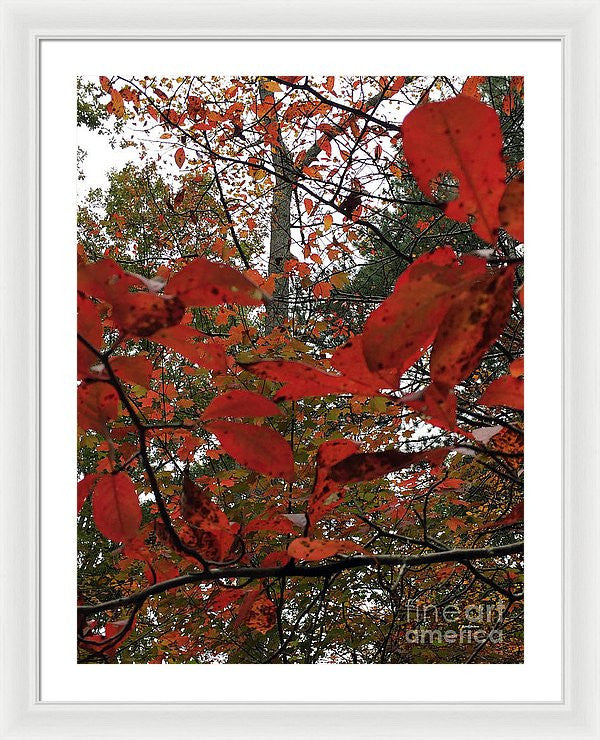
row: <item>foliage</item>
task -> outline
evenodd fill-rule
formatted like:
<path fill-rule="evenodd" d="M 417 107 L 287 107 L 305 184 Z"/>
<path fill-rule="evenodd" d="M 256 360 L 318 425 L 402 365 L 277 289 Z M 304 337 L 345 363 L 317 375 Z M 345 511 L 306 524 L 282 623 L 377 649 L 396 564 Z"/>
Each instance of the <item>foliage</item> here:
<path fill-rule="evenodd" d="M 523 78 L 296 77 L 138 79 L 108 78 L 79 82 L 78 123 L 132 138 L 141 162 L 109 173 L 107 189 L 90 191 L 78 211 L 78 641 L 80 662 L 389 663 L 520 662 L 523 654 Z"/>

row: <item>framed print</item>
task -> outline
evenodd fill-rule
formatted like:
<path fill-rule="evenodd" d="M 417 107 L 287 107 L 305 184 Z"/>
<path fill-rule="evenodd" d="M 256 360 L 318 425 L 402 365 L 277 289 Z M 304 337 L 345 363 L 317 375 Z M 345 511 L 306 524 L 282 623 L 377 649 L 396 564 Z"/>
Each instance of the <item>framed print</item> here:
<path fill-rule="evenodd" d="M 600 16 L 595 3 L 393 4 L 287 4 L 265 2 L 244 3 L 79 4 L 4 2 L 3 147 L 4 464 L 3 657 L 2 737 L 191 736 L 303 737 L 449 735 L 599 737 L 593 691 L 598 665 L 595 535 L 597 473 L 595 299 L 598 174 L 597 59 L 592 53 Z"/>

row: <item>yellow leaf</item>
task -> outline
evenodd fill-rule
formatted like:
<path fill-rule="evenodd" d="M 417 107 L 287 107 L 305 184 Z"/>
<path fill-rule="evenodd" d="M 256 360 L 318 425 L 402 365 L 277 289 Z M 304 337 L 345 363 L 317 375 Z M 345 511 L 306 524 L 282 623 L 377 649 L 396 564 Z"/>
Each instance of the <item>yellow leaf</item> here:
<path fill-rule="evenodd" d="M 262 83 L 262 87 L 266 90 L 270 92 L 281 92 L 281 88 L 279 84 L 275 81 L 270 80 L 266 80 Z"/>

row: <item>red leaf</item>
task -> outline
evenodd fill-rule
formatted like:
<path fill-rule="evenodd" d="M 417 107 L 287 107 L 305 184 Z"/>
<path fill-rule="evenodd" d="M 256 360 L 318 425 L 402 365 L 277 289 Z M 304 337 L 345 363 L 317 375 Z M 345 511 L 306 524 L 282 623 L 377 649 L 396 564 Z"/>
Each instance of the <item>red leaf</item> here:
<path fill-rule="evenodd" d="M 113 300 L 113 320 L 120 330 L 131 335 L 141 337 L 147 337 L 162 328 L 179 324 L 185 312 L 185 307 L 177 296 L 166 297 L 148 292 L 138 292 L 136 293 L 129 293 Z"/>
<path fill-rule="evenodd" d="M 403 272 L 396 283 L 394 291 L 367 319 L 363 334 L 363 347 L 367 365 L 373 372 L 379 372 L 385 368 L 395 368 L 400 375 L 418 359 L 433 340 L 440 322 L 448 310 L 457 284 L 465 281 L 473 274 L 485 272 L 485 261 L 473 258 L 460 267 L 451 248 L 443 247 L 419 258 Z"/>
<path fill-rule="evenodd" d="M 185 196 L 186 190 L 184 186 L 176 195 L 173 202 L 174 208 L 177 209 L 182 205 Z"/>
<path fill-rule="evenodd" d="M 222 263 L 214 262 L 204 258 L 197 258 L 190 262 L 178 273 L 171 279 L 165 289 L 165 293 L 177 295 L 187 306 L 213 306 L 225 303 L 243 305 L 259 305 L 270 297 L 240 272 Z"/>
<path fill-rule="evenodd" d="M 458 431 L 456 423 L 456 398 L 452 389 L 446 385 L 435 382 L 426 387 L 422 395 L 422 400 L 407 400 L 403 399 L 407 405 L 416 410 L 420 415 L 424 414 L 427 418 L 428 423 L 450 431 Z"/>
<path fill-rule="evenodd" d="M 177 325 L 161 329 L 150 336 L 150 340 L 160 344 L 178 353 L 191 363 L 219 372 L 227 370 L 227 362 L 223 343 L 216 339 L 208 338 L 201 332 L 188 326 Z"/>
<path fill-rule="evenodd" d="M 234 626 L 240 626 L 243 622 L 249 627 L 265 634 L 276 624 L 276 614 L 277 610 L 276 606 L 261 587 L 248 592 L 239 610 Z"/>
<path fill-rule="evenodd" d="M 243 466 L 260 473 L 276 478 L 282 478 L 291 482 L 294 478 L 294 464 L 292 451 L 289 444 L 281 434 L 267 427 L 235 422 L 216 421 L 204 426 L 206 430 L 217 437 L 224 450 L 239 463 Z"/>
<path fill-rule="evenodd" d="M 338 505 L 342 499 L 341 491 L 344 485 L 329 479 L 329 472 L 335 464 L 359 451 L 359 447 L 354 441 L 346 439 L 336 439 L 324 442 L 319 448 L 316 460 L 317 470 L 313 487 L 308 500 L 308 515 L 311 526 L 315 524 L 327 513 Z"/>
<path fill-rule="evenodd" d="M 87 474 L 77 483 L 77 512 L 80 512 L 87 498 L 94 488 L 97 481 L 100 476 L 97 474 Z"/>
<path fill-rule="evenodd" d="M 293 534 L 295 530 L 292 522 L 280 513 L 275 513 L 271 510 L 264 513 L 254 518 L 245 526 L 244 531 L 246 534 L 258 531 L 269 531 L 284 534 Z"/>
<path fill-rule="evenodd" d="M 500 226 L 518 241 L 524 243 L 524 179 L 521 177 L 512 180 L 506 187 L 499 206 L 499 214 Z"/>
<path fill-rule="evenodd" d="M 309 198 L 305 198 L 304 201 L 304 205 L 307 215 L 308 213 L 309 216 L 313 209 L 314 205 L 313 201 Z"/>
<path fill-rule="evenodd" d="M 331 157 L 332 150 L 331 141 L 330 137 L 324 133 L 317 142 L 320 149 L 326 153 L 328 157 Z M 308 210 L 306 211 L 311 213 Z"/>
<path fill-rule="evenodd" d="M 389 450 L 371 453 L 358 453 L 350 455 L 332 466 L 329 473 L 329 479 L 341 484 L 371 480 L 382 477 L 390 473 L 410 466 L 415 463 L 427 461 L 438 465 L 449 452 L 449 448 L 436 448 L 432 450 L 412 453 L 405 453 L 395 450 Z"/>
<path fill-rule="evenodd" d="M 109 384 L 105 382 L 95 382 L 87 383 L 83 382 L 77 387 L 77 424 L 83 430 L 92 429 L 102 434 L 105 433 L 107 423 L 115 419 L 118 415 L 118 406 L 119 400 L 116 390 Z"/>
<path fill-rule="evenodd" d="M 488 387 L 485 392 L 478 401 L 479 404 L 490 406 L 504 406 L 520 410 L 524 410 L 524 382 L 522 378 L 507 375 L 494 380 Z"/>
<path fill-rule="evenodd" d="M 199 549 L 202 550 L 202 543 L 203 533 L 209 533 L 217 549 L 216 557 L 212 558 L 217 561 L 223 561 L 229 552 L 235 538 L 234 532 L 226 515 L 211 499 L 207 491 L 196 484 L 185 474 L 183 480 L 183 489 L 181 499 L 181 513 L 184 520 L 192 526 L 196 542 L 200 543 Z"/>
<path fill-rule="evenodd" d="M 371 386 L 367 386 L 344 376 L 327 373 L 320 369 L 304 363 L 287 360 L 268 360 L 248 363 L 238 362 L 240 366 L 252 373 L 261 377 L 285 384 L 274 395 L 274 401 L 286 401 L 304 398 L 348 393 L 360 395 L 371 395 L 376 392 Z"/>
<path fill-rule="evenodd" d="M 92 505 L 94 520 L 99 531 L 107 538 L 121 542 L 131 538 L 136 534 L 141 523 L 142 514 L 137 493 L 131 480 L 126 473 L 122 472 L 113 475 L 102 475 L 96 486 L 93 496 Z"/>
<path fill-rule="evenodd" d="M 342 553 L 355 552 L 361 552 L 367 555 L 372 555 L 361 546 L 351 541 L 345 540 L 321 540 L 302 537 L 294 540 L 289 544 L 287 551 L 292 558 L 308 561 L 316 561 L 331 557 Z"/>
<path fill-rule="evenodd" d="M 261 395 L 246 390 L 230 390 L 212 400 L 202 415 L 202 419 L 206 420 L 231 417 L 235 418 L 254 417 L 267 417 L 281 415 L 282 411 L 275 403 Z"/>
<path fill-rule="evenodd" d="M 181 169 L 185 161 L 186 157 L 184 149 L 181 147 L 176 150 L 174 157 L 177 165 L 179 169 Z"/>
<path fill-rule="evenodd" d="M 469 222 L 470 217 L 474 219 L 472 230 L 486 241 L 492 243 L 496 241 L 499 224 L 498 210 L 505 186 L 505 166 L 502 154 L 502 134 L 498 117 L 495 111 L 486 105 L 461 95 L 446 101 L 430 103 L 417 107 L 407 115 L 402 126 L 402 132 L 405 156 L 419 186 L 424 193 L 433 197 L 431 183 L 441 173 L 450 172 L 459 182 L 459 192 L 457 198 L 446 205 L 446 216 L 461 222 Z"/>
<path fill-rule="evenodd" d="M 358 334 L 348 339 L 345 344 L 335 350 L 331 359 L 332 366 L 346 377 L 371 389 L 387 388 L 397 390 L 401 373 L 395 368 L 378 372 L 372 372 L 367 365 L 364 354 L 363 335 Z"/>
<path fill-rule="evenodd" d="M 117 263 L 110 259 L 103 259 L 96 262 L 78 265 L 77 284 L 78 289 L 87 295 L 109 303 L 120 298 L 133 287 L 140 287 L 140 283 L 135 276 L 124 271 Z"/>
<path fill-rule="evenodd" d="M 147 389 L 149 386 L 153 368 L 151 363 L 147 357 L 142 355 L 134 356 L 115 356 L 111 358 L 110 363 L 112 368 L 120 379 L 132 385 L 137 385 Z"/>
<path fill-rule="evenodd" d="M 512 303 L 515 266 L 510 266 L 502 270 L 486 274 L 480 281 L 475 281 L 455 300 L 441 323 L 435 338 L 431 355 L 430 370 L 432 380 L 452 387 L 469 376 L 476 367 L 487 350 L 501 333 L 510 315 Z"/>
<path fill-rule="evenodd" d="M 98 350 L 102 350 L 103 334 L 101 319 L 97 305 L 92 301 L 78 293 L 77 298 L 78 314 L 77 327 L 78 333 L 86 339 L 92 346 Z M 78 379 L 82 379 L 89 375 L 91 366 L 98 364 L 98 359 L 96 355 L 86 348 L 82 342 L 77 341 L 77 357 Z"/>

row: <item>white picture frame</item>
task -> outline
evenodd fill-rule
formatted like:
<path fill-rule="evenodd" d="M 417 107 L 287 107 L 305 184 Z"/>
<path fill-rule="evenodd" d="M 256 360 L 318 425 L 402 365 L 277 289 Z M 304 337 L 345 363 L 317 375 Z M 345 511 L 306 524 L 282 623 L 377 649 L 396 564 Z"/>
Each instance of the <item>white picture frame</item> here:
<path fill-rule="evenodd" d="M 600 132 L 597 100 L 600 64 L 596 47 L 600 29 L 600 5 L 596 0 L 500 2 L 419 2 L 311 0 L 278 3 L 274 1 L 134 2 L 0 0 L 2 67 L 1 125 L 2 175 L 0 196 L 2 343 L 1 424 L 2 494 L 0 671 L 0 738 L 158 737 L 387 738 L 415 737 L 560 738 L 600 738 L 598 683 L 600 644 L 596 616 L 600 608 L 596 531 L 599 520 L 598 397 L 598 346 L 594 333 L 600 317 L 597 299 L 600 174 Z M 564 525 L 563 577 L 563 695 L 561 701 L 517 703 L 498 702 L 318 703 L 297 702 L 196 704 L 167 702 L 105 703 L 42 702 L 39 698 L 39 594 L 44 565 L 39 558 L 40 468 L 39 285 L 39 206 L 40 202 L 39 99 L 40 47 L 43 40 L 62 39 L 285 39 L 415 39 L 558 39 L 563 48 L 563 427 L 562 432 Z M 556 428 L 548 440 L 549 465 L 558 452 L 560 430 Z M 561 404 L 559 388 L 548 403 Z"/>

